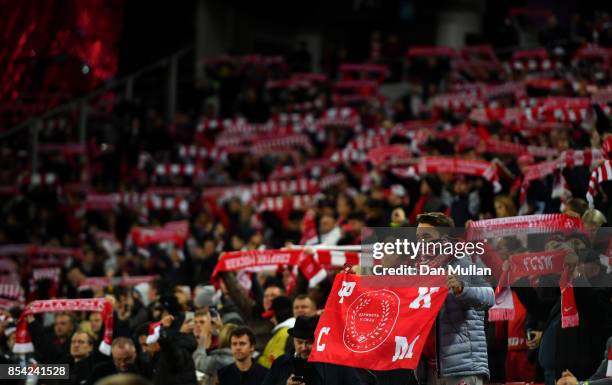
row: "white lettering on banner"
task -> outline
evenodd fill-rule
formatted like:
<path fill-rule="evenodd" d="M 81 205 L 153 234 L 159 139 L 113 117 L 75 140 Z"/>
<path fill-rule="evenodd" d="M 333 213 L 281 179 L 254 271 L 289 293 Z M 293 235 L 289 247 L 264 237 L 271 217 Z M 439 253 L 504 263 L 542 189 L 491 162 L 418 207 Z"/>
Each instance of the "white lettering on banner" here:
<path fill-rule="evenodd" d="M 420 335 L 417 335 L 413 341 L 409 345 L 407 338 L 403 336 L 395 336 L 395 352 L 392 358 L 392 362 L 396 362 L 397 360 L 404 359 L 408 358 L 408 359 L 412 358 L 413 354 L 413 349 L 416 342 L 419 339 Z"/>
<path fill-rule="evenodd" d="M 530 258 L 526 258 L 523 260 L 524 266 L 527 271 L 542 271 L 552 269 L 553 265 L 552 261 L 552 257 L 548 256 L 535 256 Z"/>
<path fill-rule="evenodd" d="M 241 257 L 228 259 L 225 262 L 227 269 L 232 270 L 238 269 L 244 267 L 250 266 L 254 264 L 255 264 L 255 262 L 253 258 L 249 256 L 243 256 L 245 257 Z"/>
<path fill-rule="evenodd" d="M 410 303 L 409 308 L 414 309 L 419 309 L 421 306 L 421 302 L 423 302 L 422 308 L 431 308 L 431 294 L 439 291 L 439 287 L 430 287 L 432 288 L 424 287 L 419 287 L 418 291 L 419 293 L 418 297 Z"/>
<path fill-rule="evenodd" d="M 320 330 L 317 340 L 317 351 L 321 352 L 325 350 L 326 346 L 326 344 L 322 344 L 321 341 L 323 335 L 328 335 L 331 329 L 330 327 L 322 327 Z"/>
<path fill-rule="evenodd" d="M 290 261 L 290 254 L 273 254 L 271 255 L 258 255 L 257 258 L 257 263 L 261 265 L 268 264 L 272 265 L 273 264 L 288 264 Z"/>
<path fill-rule="evenodd" d="M 356 282 L 350 282 L 342 281 L 342 287 L 339 291 L 338 294 L 341 298 L 338 303 L 343 303 L 344 297 L 346 297 L 351 296 L 356 285 Z"/>

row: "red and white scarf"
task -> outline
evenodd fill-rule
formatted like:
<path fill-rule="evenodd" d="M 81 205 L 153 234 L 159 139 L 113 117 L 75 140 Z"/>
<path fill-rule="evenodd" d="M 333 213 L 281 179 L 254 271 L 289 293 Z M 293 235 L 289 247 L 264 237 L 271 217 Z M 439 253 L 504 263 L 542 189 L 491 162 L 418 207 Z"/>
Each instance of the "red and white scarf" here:
<path fill-rule="evenodd" d="M 220 272 L 235 271 L 251 271 L 274 270 L 281 266 L 298 266 L 307 279 L 311 280 L 316 279 L 316 283 L 325 278 L 328 274 L 324 271 L 326 267 L 342 267 L 346 264 L 355 265 L 359 265 L 359 253 L 354 251 L 319 249 L 315 250 L 314 254 L 306 254 L 303 249 L 299 249 L 277 250 L 273 249 L 271 250 L 259 250 L 237 251 L 224 253 L 218 261 L 213 273 L 213 277 L 217 277 Z"/>
<path fill-rule="evenodd" d="M 38 255 L 51 255 L 67 257 L 81 257 L 81 250 L 77 248 L 54 247 L 44 246 L 40 246 L 33 244 L 12 244 L 8 245 L 0 246 L 0 256 L 23 255 L 27 255 L 31 256 Z"/>
<path fill-rule="evenodd" d="M 287 214 L 292 210 L 304 210 L 313 206 L 319 197 L 318 195 L 294 195 L 292 196 L 287 196 L 267 197 L 263 198 L 257 207 L 257 212 L 262 212 L 267 211 L 278 212 Z"/>
<path fill-rule="evenodd" d="M 42 268 L 37 268 L 32 270 L 32 275 L 30 283 L 30 287 L 34 287 L 39 282 L 44 280 L 48 280 L 51 282 L 51 286 L 49 290 L 49 297 L 54 298 L 57 294 L 59 288 L 59 284 L 61 269 L 58 267 L 46 267 Z"/>
<path fill-rule="evenodd" d="M 52 173 L 34 173 L 30 174 L 25 174 L 18 178 L 18 185 L 37 186 L 42 186 L 55 185 L 58 181 L 56 174 Z"/>
<path fill-rule="evenodd" d="M 156 175 L 161 176 L 192 176 L 198 171 L 197 168 L 194 164 L 184 163 L 177 163 L 173 164 L 157 164 L 155 171 Z"/>
<path fill-rule="evenodd" d="M 179 156 L 184 159 L 189 159 L 189 158 L 197 160 L 204 159 L 210 159 L 216 161 L 225 161 L 227 158 L 227 153 L 220 149 L 216 148 L 209 149 L 209 148 L 192 145 L 189 146 L 183 145 L 179 147 Z"/>
<path fill-rule="evenodd" d="M 467 226 L 467 239 L 473 239 L 496 238 L 531 233 L 554 232 L 568 230 L 580 230 L 583 228 L 581 219 L 570 217 L 564 214 L 540 214 L 536 215 L 528 215 L 482 220 L 470 222 Z"/>
<path fill-rule="evenodd" d="M 589 183 L 588 190 L 587 189 L 586 199 L 592 209 L 594 206 L 594 197 L 596 194 L 598 185 L 603 182 L 612 180 L 612 164 L 610 160 L 605 160 L 603 163 L 593 170 Z"/>
<path fill-rule="evenodd" d="M 573 289 L 571 281 L 571 274 L 574 269 L 564 263 L 567 252 L 563 250 L 554 250 L 552 251 L 530 252 L 512 255 L 509 260 L 509 270 L 502 278 L 495 292 L 495 304 L 489 311 L 489 321 L 501 321 L 514 319 L 515 314 L 514 303 L 510 285 L 520 278 L 529 277 L 536 277 L 551 274 L 556 274 L 561 273 L 560 284 L 562 299 L 561 297 L 562 328 L 566 328 L 578 326 L 579 318 L 577 308 L 575 302 Z"/>
<path fill-rule="evenodd" d="M 266 135 L 266 136 L 257 138 L 251 145 L 251 151 L 258 153 L 294 147 L 303 148 L 301 149 L 309 150 L 312 146 L 308 137 L 304 134 L 287 134 L 282 136 L 274 135 Z"/>
<path fill-rule="evenodd" d="M 387 146 L 383 146 L 371 149 L 367 154 L 367 158 L 374 166 L 378 166 L 387 161 L 395 161 L 399 160 L 410 159 L 412 155 L 409 147 L 404 145 L 391 145 Z"/>
<path fill-rule="evenodd" d="M 146 338 L 146 343 L 148 344 L 152 344 L 158 341 L 160 336 L 161 328 L 162 327 L 161 322 L 149 323 L 148 334 Z"/>
<path fill-rule="evenodd" d="M 106 355 L 110 355 L 111 350 L 113 327 L 113 310 L 112 303 L 108 300 L 104 298 L 95 298 L 91 299 L 68 299 L 42 300 L 30 302 L 23 311 L 17 323 L 17 331 L 15 344 L 12 352 L 20 354 L 32 353 L 34 349 L 30 335 L 28 331 L 28 325 L 27 318 L 32 315 L 43 313 L 51 313 L 69 311 L 86 311 L 101 312 L 104 324 L 104 336 L 99 348 L 100 352 Z"/>
<path fill-rule="evenodd" d="M 156 228 L 135 227 L 131 230 L 130 235 L 135 245 L 142 247 L 150 244 L 170 242 L 182 247 L 189 235 L 189 225 L 187 221 L 179 221 L 175 222 L 169 222 L 164 225 L 164 227 Z"/>
<path fill-rule="evenodd" d="M 496 166 L 492 163 L 482 160 L 472 160 L 449 157 L 436 156 L 422 157 L 417 167 L 419 174 L 434 173 L 444 173 L 468 175 L 477 176 L 481 177 L 494 184 L 495 189 L 502 188 L 499 184 L 499 178 Z"/>
<path fill-rule="evenodd" d="M 14 307 L 20 307 L 24 305 L 25 299 L 24 291 L 20 284 L 18 282 L 14 283 L 0 283 L 0 309 L 8 310 Z"/>
<path fill-rule="evenodd" d="M 84 279 L 79 283 L 78 290 L 80 291 L 89 290 L 95 288 L 100 288 L 112 286 L 134 286 L 143 283 L 152 282 L 159 277 L 155 275 L 147 275 L 145 276 L 136 276 L 114 277 L 88 277 Z"/>

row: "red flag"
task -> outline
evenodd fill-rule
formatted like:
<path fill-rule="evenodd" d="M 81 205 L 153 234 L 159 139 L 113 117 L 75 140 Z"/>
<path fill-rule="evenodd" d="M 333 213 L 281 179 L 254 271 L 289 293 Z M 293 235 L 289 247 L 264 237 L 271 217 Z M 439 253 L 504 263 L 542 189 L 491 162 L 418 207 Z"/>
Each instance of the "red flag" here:
<path fill-rule="evenodd" d="M 406 287 L 399 284 L 395 285 L 389 284 L 390 279 L 403 277 L 384 277 L 385 282 L 377 284 L 372 278 L 343 273 L 337 275 L 329 298 L 316 330 L 314 345 L 308 361 L 324 362 L 344 365 L 348 362 L 351 366 L 375 370 L 388 370 L 402 368 L 413 369 L 417 367 L 420 356 L 436 317 L 445 300 L 448 290 L 445 286 Z"/>

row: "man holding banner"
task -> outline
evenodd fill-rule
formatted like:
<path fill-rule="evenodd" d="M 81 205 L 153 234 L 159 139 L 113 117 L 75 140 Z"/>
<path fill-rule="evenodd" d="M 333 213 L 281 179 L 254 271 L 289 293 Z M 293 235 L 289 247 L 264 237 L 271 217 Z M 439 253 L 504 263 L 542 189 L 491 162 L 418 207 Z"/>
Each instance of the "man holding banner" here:
<path fill-rule="evenodd" d="M 418 381 L 430 385 L 452 385 L 461 384 L 480 385 L 488 381 L 489 375 L 486 341 L 484 326 L 485 310 L 494 304 L 494 292 L 483 277 L 447 275 L 444 283 L 444 277 L 402 277 L 384 276 L 384 283 L 377 277 L 368 277 L 345 273 L 337 275 L 325 310 L 317 327 L 313 349 L 309 360 L 314 361 L 341 364 L 349 362 L 352 366 L 375 370 L 416 369 Z M 429 213 L 418 216 L 417 239 L 429 242 L 437 242 L 446 236 L 446 230 L 453 226 L 453 221 L 441 213 Z M 439 267 L 454 266 L 468 267 L 471 263 L 468 258 L 422 257 L 420 262 Z"/>
<path fill-rule="evenodd" d="M 479 385 L 487 382 L 490 374 L 488 368 L 487 347 L 484 324 L 485 311 L 494 304 L 494 293 L 492 289 L 482 276 L 466 276 L 448 275 L 446 281 L 449 292 L 437 317 L 435 326 L 430 333 L 423 354 L 423 361 L 427 366 L 427 385 L 449 385 L 460 384 Z M 444 214 L 433 212 L 417 216 L 417 239 L 423 239 L 434 242 L 445 236 L 445 230 L 454 227 L 453 221 Z M 447 264 L 452 265 L 469 266 L 468 258 L 463 259 L 453 258 Z"/>

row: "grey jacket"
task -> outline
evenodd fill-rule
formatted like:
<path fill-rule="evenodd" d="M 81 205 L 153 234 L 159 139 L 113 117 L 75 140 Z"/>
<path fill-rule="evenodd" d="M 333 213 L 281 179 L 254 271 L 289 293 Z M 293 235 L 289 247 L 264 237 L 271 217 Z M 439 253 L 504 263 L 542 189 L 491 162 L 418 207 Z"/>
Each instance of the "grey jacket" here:
<path fill-rule="evenodd" d="M 612 378 L 607 378 L 606 374 L 608 362 L 607 356 L 612 344 L 612 337 L 607 340 L 606 346 L 606 350 L 602 361 L 595 373 L 588 379 L 589 384 L 600 385 L 612 385 Z"/>
<path fill-rule="evenodd" d="M 204 383 L 207 385 L 213 384 L 213 380 L 216 375 L 218 370 L 230 364 L 234 363 L 234 359 L 230 348 L 222 348 L 214 350 L 208 355 L 204 347 L 199 347 L 194 351 L 193 356 L 196 370 L 201 372 L 206 375 Z"/>
<path fill-rule="evenodd" d="M 456 295 L 450 291 L 436 319 L 436 346 L 438 375 L 442 377 L 456 376 L 483 375 L 488 382 L 489 374 L 487 355 L 487 345 L 484 324 L 486 310 L 494 304 L 494 291 L 482 276 L 473 276 L 461 275 L 460 277 L 464 284 L 463 293 Z M 461 259 L 453 258 L 449 265 L 465 267 L 470 265 L 469 257 Z"/>

